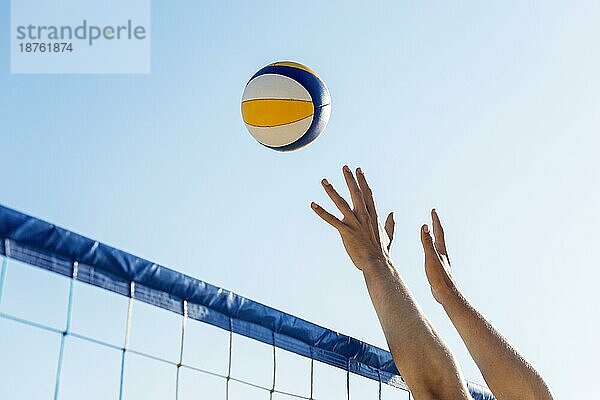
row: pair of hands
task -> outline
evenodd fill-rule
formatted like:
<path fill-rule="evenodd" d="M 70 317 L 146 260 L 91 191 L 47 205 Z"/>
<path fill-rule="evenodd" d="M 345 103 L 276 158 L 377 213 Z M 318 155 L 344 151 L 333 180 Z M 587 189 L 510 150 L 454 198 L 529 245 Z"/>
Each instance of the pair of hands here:
<path fill-rule="evenodd" d="M 342 171 L 351 196 L 352 208 L 347 202 L 325 178 L 321 182 L 326 192 L 343 216 L 341 220 L 327 211 L 315 202 L 311 202 L 311 207 L 318 216 L 338 230 L 346 250 L 355 266 L 364 273 L 367 274 L 382 266 L 391 265 L 390 248 L 393 240 L 395 227 L 394 214 L 390 213 L 387 217 L 383 229 L 380 224 L 372 191 L 361 168 L 357 168 L 355 176 L 346 164 Z M 448 258 L 443 229 L 435 209 L 431 211 L 434 241 L 430 233 L 428 225 L 422 225 L 420 234 L 425 256 L 425 270 L 434 298 L 442 305 L 445 298 L 455 292 L 456 288 L 450 274 L 450 263 Z"/>

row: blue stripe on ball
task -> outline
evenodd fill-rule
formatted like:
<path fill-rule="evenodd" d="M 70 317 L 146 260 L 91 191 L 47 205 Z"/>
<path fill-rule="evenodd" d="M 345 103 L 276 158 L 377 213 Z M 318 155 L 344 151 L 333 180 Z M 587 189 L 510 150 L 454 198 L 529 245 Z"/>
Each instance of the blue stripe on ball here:
<path fill-rule="evenodd" d="M 322 81 L 316 76 L 304 70 L 297 68 L 286 66 L 266 66 L 257 72 L 250 80 L 251 80 L 260 75 L 269 74 L 277 74 L 289 77 L 295 80 L 303 86 L 310 94 L 316 108 L 330 104 L 331 99 L 328 90 Z"/>

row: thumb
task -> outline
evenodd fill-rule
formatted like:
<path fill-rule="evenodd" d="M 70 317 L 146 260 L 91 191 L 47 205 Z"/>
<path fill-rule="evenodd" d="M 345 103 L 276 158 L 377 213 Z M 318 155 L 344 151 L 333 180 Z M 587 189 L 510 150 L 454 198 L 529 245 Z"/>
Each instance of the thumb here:
<path fill-rule="evenodd" d="M 390 245 L 393 240 L 395 228 L 394 213 L 390 212 L 385 222 L 385 230 L 387 234 L 390 241 Z"/>
<path fill-rule="evenodd" d="M 433 240 L 429 231 L 429 227 L 426 224 L 421 227 L 421 240 L 423 247 L 425 255 L 425 261 L 427 261 L 438 257 L 434 245 Z"/>

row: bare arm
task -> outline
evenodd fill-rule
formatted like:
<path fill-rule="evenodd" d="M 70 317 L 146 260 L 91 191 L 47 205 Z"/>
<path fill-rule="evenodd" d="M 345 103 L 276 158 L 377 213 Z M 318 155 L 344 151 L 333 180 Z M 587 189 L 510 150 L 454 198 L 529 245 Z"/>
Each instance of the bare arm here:
<path fill-rule="evenodd" d="M 390 261 L 389 262 L 370 266 L 364 274 L 368 290 L 396 365 L 404 378 L 416 399 L 469 399 L 467 388 L 458 364 L 452 353 L 417 304 L 412 294 Z"/>
<path fill-rule="evenodd" d="M 352 261 L 363 273 L 373 303 L 397 367 L 417 400 L 437 399 L 442 400 L 470 399 L 465 381 L 451 352 L 418 306 L 410 291 L 394 267 L 389 254 L 389 246 L 393 233 L 393 221 L 392 214 L 387 218 L 385 231 L 380 228 L 373 198 L 371 191 L 361 170 L 357 170 L 358 183 L 346 165 L 342 170 L 352 198 L 353 209 L 326 180 L 321 181 L 326 192 L 342 213 L 344 217 L 340 220 L 315 203 L 310 204 L 314 211 L 323 219 L 337 229 L 341 236 L 344 245 Z"/>
<path fill-rule="evenodd" d="M 423 241 L 426 273 L 434 296 L 443 307 L 457 330 L 479 368 L 488 386 L 498 400 L 551 400 L 552 396 L 548 387 L 542 378 L 537 372 L 483 316 L 471 305 L 457 288 L 451 277 L 443 229 L 436 211 L 432 210 L 435 244 L 431 239 Z"/>

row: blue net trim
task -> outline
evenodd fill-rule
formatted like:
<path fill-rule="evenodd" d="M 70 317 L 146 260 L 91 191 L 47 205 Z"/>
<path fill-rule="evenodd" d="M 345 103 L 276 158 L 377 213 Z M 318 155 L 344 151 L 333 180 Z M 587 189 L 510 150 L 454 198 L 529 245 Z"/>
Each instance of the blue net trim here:
<path fill-rule="evenodd" d="M 402 389 L 408 389 L 396 368 L 390 352 L 280 311 L 165 267 L 0 205 L 0 254 L 28 264 L 72 278 L 74 261 L 78 263 L 77 275 L 74 279 L 106 289 L 182 315 L 184 299 L 188 305 L 188 317 L 244 336 L 351 372 Z M 469 388 L 474 400 L 494 399 L 489 390 L 469 382 Z M 131 282 L 135 282 L 135 292 L 130 294 Z"/>

